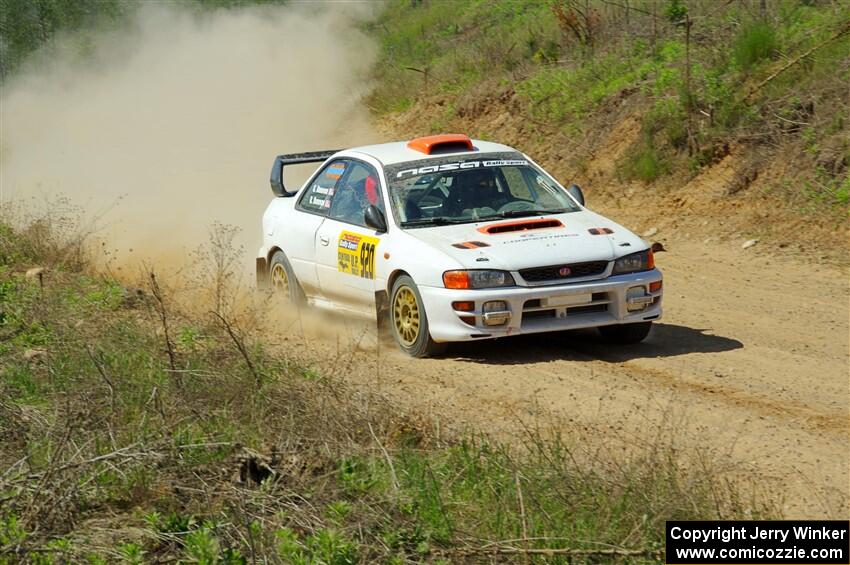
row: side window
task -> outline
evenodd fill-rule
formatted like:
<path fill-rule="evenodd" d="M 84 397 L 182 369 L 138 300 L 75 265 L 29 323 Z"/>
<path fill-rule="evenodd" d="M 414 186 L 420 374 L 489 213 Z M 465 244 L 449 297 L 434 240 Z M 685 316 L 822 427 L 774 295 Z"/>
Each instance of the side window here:
<path fill-rule="evenodd" d="M 518 167 L 502 167 L 501 171 L 508 185 L 508 188 L 512 196 L 515 198 L 526 200 L 534 200 L 534 195 L 531 190 L 523 173 Z"/>
<path fill-rule="evenodd" d="M 310 186 L 308 186 L 298 202 L 298 208 L 314 213 L 326 215 L 331 207 L 331 203 L 335 188 L 341 178 L 345 173 L 349 163 L 342 160 L 338 160 L 329 164 L 313 181 Z"/>
<path fill-rule="evenodd" d="M 385 212 L 378 174 L 371 166 L 353 161 L 348 163 L 348 169 L 341 183 L 337 188 L 330 209 L 330 217 L 339 221 L 357 225 L 365 226 L 364 214 L 369 205 L 373 205 L 383 212 Z"/>

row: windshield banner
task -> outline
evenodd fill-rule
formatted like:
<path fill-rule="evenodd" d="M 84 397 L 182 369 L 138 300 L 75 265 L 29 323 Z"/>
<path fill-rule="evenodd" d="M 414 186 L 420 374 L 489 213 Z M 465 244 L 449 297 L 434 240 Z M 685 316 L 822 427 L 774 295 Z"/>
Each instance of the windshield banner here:
<path fill-rule="evenodd" d="M 470 161 L 465 161 L 454 162 L 437 165 L 432 165 L 416 168 L 402 170 L 397 173 L 396 178 L 399 179 L 409 175 L 414 175 L 429 174 L 439 172 L 457 170 L 472 169 L 484 167 L 520 166 L 529 164 L 527 160 L 498 160 Z"/>

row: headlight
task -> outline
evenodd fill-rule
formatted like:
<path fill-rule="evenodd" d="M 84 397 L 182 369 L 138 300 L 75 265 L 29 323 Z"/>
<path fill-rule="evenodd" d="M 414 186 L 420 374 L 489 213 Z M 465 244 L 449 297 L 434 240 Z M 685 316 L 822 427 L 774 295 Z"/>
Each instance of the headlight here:
<path fill-rule="evenodd" d="M 444 272 L 443 279 L 446 288 L 455 289 L 474 289 L 489 288 L 515 285 L 514 279 L 508 271 L 486 270 L 458 270 Z"/>
<path fill-rule="evenodd" d="M 651 249 L 627 255 L 616 260 L 613 268 L 612 275 L 630 273 L 650 270 L 654 268 L 654 257 Z"/>

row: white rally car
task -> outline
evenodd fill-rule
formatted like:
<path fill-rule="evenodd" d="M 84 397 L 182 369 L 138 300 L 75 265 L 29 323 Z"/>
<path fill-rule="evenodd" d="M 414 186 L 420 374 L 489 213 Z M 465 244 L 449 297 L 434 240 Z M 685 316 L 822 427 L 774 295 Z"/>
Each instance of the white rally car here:
<path fill-rule="evenodd" d="M 446 343 L 597 326 L 603 337 L 618 343 L 636 343 L 648 335 L 652 321 L 661 317 L 662 276 L 645 241 L 621 226 L 585 208 L 583 195 L 576 185 L 565 188 L 527 156 L 512 147 L 450 134 L 343 150 L 278 156 L 271 172 L 271 187 L 276 196 L 263 216 L 264 241 L 257 258 L 257 284 L 282 292 L 291 302 L 362 315 L 387 324 L 402 351 L 417 357 L 438 353 Z M 299 191 L 290 192 L 283 185 L 283 168 L 288 164 L 319 162 L 323 163 Z"/>

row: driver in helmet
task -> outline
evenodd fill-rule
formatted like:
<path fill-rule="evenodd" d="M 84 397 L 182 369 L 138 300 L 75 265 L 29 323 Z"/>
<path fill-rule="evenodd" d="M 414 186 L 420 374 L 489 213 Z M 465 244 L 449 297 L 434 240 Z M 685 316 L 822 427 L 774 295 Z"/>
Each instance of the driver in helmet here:
<path fill-rule="evenodd" d="M 383 210 L 380 200 L 377 180 L 373 175 L 369 174 L 364 181 L 364 193 L 368 203 L 366 207 L 369 205 L 373 205 Z"/>
<path fill-rule="evenodd" d="M 493 171 L 489 170 L 471 170 L 455 175 L 452 189 L 449 196 L 450 208 L 455 215 L 470 215 L 477 211 L 478 215 L 493 214 L 501 206 L 503 199 L 498 189 Z"/>
<path fill-rule="evenodd" d="M 365 211 L 371 204 L 383 211 L 383 205 L 380 198 L 378 180 L 371 174 L 362 179 L 347 185 L 338 191 L 333 200 L 331 213 L 332 217 L 360 224 L 363 220 Z"/>

